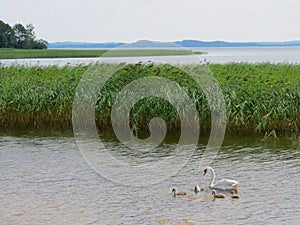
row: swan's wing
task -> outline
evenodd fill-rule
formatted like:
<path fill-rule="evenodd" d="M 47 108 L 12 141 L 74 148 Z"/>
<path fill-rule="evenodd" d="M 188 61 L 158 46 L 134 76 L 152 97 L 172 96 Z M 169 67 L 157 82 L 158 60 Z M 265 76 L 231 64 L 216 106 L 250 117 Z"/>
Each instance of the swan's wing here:
<path fill-rule="evenodd" d="M 239 185 L 238 181 L 229 179 L 225 179 L 221 180 L 224 181 L 231 185 L 232 186 L 238 186 Z"/>
<path fill-rule="evenodd" d="M 221 180 L 214 185 L 213 188 L 217 188 L 225 190 L 228 189 L 233 189 L 237 188 L 238 184 L 238 182 L 234 180 L 227 179 L 223 179 Z"/>

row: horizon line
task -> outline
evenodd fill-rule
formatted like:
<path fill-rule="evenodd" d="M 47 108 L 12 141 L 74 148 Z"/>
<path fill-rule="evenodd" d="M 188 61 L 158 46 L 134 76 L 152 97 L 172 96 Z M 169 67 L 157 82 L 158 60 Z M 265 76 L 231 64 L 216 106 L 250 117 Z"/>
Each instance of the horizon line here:
<path fill-rule="evenodd" d="M 91 41 L 72 41 L 68 40 L 60 41 L 52 41 L 48 43 L 52 43 L 66 42 L 77 43 L 90 43 L 94 44 L 109 43 L 120 43 L 129 44 L 138 42 L 145 41 L 160 43 L 173 43 L 187 41 L 191 41 L 208 42 L 206 43 L 215 42 L 234 43 L 279 43 L 296 42 L 300 42 L 300 39 L 296 39 L 292 40 L 293 39 L 281 41 L 235 41 L 219 40 L 217 39 L 213 40 L 209 40 L 191 39 L 185 39 L 173 41 L 159 41 L 148 39 L 139 39 L 137 40 L 132 42 L 120 41 L 103 41 L 99 42 Z"/>

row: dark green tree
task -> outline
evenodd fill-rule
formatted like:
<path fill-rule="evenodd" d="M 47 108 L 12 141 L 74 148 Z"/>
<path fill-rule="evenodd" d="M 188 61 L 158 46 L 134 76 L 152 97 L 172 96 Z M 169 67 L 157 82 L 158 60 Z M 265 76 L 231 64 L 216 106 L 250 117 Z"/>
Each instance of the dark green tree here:
<path fill-rule="evenodd" d="M 0 20 L 0 48 L 9 48 L 14 47 L 16 43 L 16 39 L 14 31 L 10 26 L 11 25 L 7 24 Z"/>
<path fill-rule="evenodd" d="M 34 49 L 46 49 L 48 44 L 48 43 L 47 41 L 42 39 L 37 39 L 39 40 L 35 40 L 32 47 Z"/>
<path fill-rule="evenodd" d="M 34 44 L 35 40 L 36 36 L 35 37 L 34 26 L 31 24 L 27 24 L 26 27 L 26 31 L 25 46 L 26 49 L 32 49 L 35 43 Z"/>
<path fill-rule="evenodd" d="M 42 39 L 36 40 L 36 38 L 34 30 L 34 26 L 31 24 L 27 24 L 25 28 L 22 24 L 15 24 L 13 28 L 16 36 L 16 48 L 31 49 L 46 49 L 47 47 L 48 42 Z"/>
<path fill-rule="evenodd" d="M 18 23 L 13 26 L 13 31 L 14 29 L 16 39 L 16 43 L 15 47 L 18 48 L 26 48 L 27 35 L 27 31 L 25 27 L 22 24 Z"/>
<path fill-rule="evenodd" d="M 42 39 L 40 39 L 36 40 L 35 32 L 34 30 L 34 26 L 31 24 L 27 24 L 25 28 L 21 23 L 18 23 L 11 27 L 7 24 L 0 20 L 0 48 L 10 48 L 31 49 L 46 49 L 48 44 L 48 42 Z"/>

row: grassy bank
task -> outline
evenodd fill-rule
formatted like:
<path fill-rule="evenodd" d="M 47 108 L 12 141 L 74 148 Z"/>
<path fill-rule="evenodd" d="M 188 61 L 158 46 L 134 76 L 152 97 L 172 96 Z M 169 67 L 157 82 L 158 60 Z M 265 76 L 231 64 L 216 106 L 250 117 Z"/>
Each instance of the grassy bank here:
<path fill-rule="evenodd" d="M 186 50 L 178 49 L 180 50 L 172 49 L 131 49 L 115 50 L 111 51 L 107 50 L 91 49 L 82 49 L 78 50 L 72 49 L 44 49 L 40 50 L 16 49 L 10 49 L 6 48 L 2 49 L 0 47 L 0 59 L 9 59 L 32 58 L 56 58 L 89 57 L 99 57 L 106 53 L 108 53 L 103 56 L 119 57 L 126 56 L 152 56 L 175 55 L 184 55 L 197 54 L 201 54 L 201 52 L 194 52 L 191 50 Z"/>
<path fill-rule="evenodd" d="M 0 47 L 0 59 L 11 59 L 32 58 L 59 58 L 80 57 L 99 57 L 104 54 L 108 50 L 79 50 L 51 49 L 6 49 L 8 48 L 1 49 Z"/>
<path fill-rule="evenodd" d="M 300 65 L 274 64 L 255 64 L 234 63 L 230 64 L 214 64 L 208 65 L 216 77 L 224 94 L 227 108 L 227 134 L 234 133 L 240 134 L 255 133 L 271 135 L 299 133 L 300 123 Z M 41 128 L 72 129 L 72 107 L 75 91 L 79 81 L 88 68 L 87 66 L 65 67 L 50 66 L 46 67 L 33 67 L 11 66 L 0 69 L 0 128 Z M 161 76 L 177 82 L 185 89 L 196 105 L 200 117 L 201 127 L 201 132 L 208 133 L 210 128 L 210 111 L 204 94 L 194 81 L 183 71 L 169 65 L 127 65 L 115 74 L 106 84 L 99 95 L 96 107 L 96 120 L 101 130 L 111 129 L 110 110 L 116 96 L 123 87 L 132 81 L 145 76 Z M 150 119 L 159 115 L 165 119 L 171 132 L 178 132 L 180 128 L 180 121 L 176 112 L 170 103 L 155 98 L 148 98 L 135 105 L 131 112 L 131 127 L 136 131 L 147 131 Z"/>

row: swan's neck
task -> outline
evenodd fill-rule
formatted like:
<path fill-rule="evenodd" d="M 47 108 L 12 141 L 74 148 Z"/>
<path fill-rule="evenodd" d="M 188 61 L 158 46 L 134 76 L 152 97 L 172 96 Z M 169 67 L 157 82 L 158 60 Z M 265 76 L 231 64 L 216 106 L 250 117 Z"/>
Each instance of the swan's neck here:
<path fill-rule="evenodd" d="M 215 179 L 215 172 L 212 168 L 208 168 L 211 170 L 212 174 L 212 178 L 210 182 L 209 187 L 213 187 L 213 186 Z"/>

